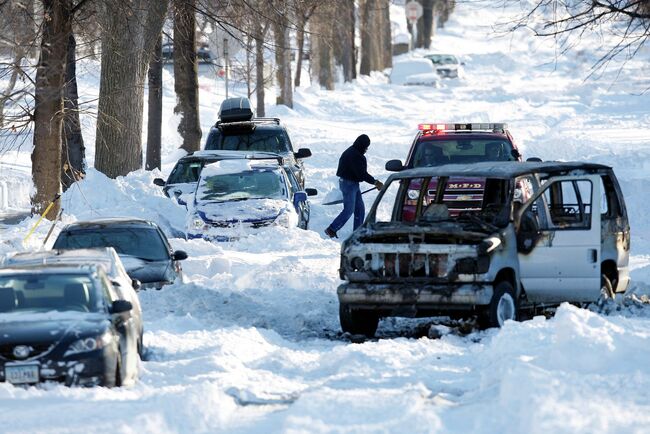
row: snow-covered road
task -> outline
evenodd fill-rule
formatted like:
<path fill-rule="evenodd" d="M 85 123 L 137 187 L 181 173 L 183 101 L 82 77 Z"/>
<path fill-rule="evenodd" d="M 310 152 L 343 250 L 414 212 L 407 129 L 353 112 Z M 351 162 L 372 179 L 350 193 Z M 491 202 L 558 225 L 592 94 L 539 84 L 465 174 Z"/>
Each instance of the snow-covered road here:
<path fill-rule="evenodd" d="M 267 104 L 269 116 L 279 116 L 288 127 L 295 147 L 310 147 L 314 155 L 306 161 L 307 186 L 320 190 L 312 205 L 311 231 L 273 229 L 234 243 L 217 245 L 198 240 L 172 239 L 174 247 L 190 253 L 184 264 L 185 282 L 141 294 L 145 323 L 146 361 L 142 361 L 140 382 L 130 389 L 70 389 L 59 386 L 23 389 L 0 383 L 0 432 L 132 432 L 251 432 L 556 433 L 641 433 L 650 431 L 650 307 L 643 302 L 650 286 L 650 205 L 647 199 L 650 188 L 650 53 L 642 51 L 613 83 L 615 71 L 598 81 L 583 81 L 594 53 L 582 50 L 580 56 L 554 58 L 554 46 L 523 33 L 497 40 L 490 33 L 498 12 L 482 8 L 483 2 L 459 2 L 449 24 L 435 37 L 436 48 L 463 55 L 467 78 L 462 81 L 445 81 L 442 88 L 391 86 L 382 74 L 364 77 L 329 92 L 311 86 L 297 90 L 294 110 Z M 385 179 L 384 162 L 405 156 L 419 122 L 507 121 L 524 155 L 547 159 L 586 160 L 612 165 L 622 183 L 632 227 L 632 279 L 638 297 L 619 301 L 606 315 L 564 304 L 550 320 L 543 317 L 483 332 L 432 324 L 431 320 L 384 320 L 380 325 L 380 339 L 352 344 L 339 333 L 337 298 L 339 244 L 321 235 L 340 208 L 320 205 L 323 197 L 335 186 L 335 167 L 340 154 L 358 134 L 367 133 L 373 140 L 368 154 L 370 173 Z M 167 199 L 151 181 L 161 173 L 137 172 L 114 181 L 90 169 L 87 178 L 63 195 L 64 222 L 106 216 L 138 216 L 156 221 L 170 234 L 184 225 L 184 211 Z M 179 156 L 172 78 L 165 72 L 164 176 Z M 41 226 L 25 247 L 21 241 L 36 218 L 0 228 L 0 254 L 17 249 L 39 248 L 49 227 Z M 212 78 L 202 77 L 201 114 L 204 137 L 215 119 L 221 95 Z M 98 64 L 87 61 L 80 70 L 80 91 L 87 99 L 98 93 Z M 30 162 L 27 149 L 3 153 L 1 160 L 20 165 Z M 29 181 L 28 172 L 1 171 L 0 182 Z M 92 119 L 84 119 L 86 144 L 94 142 Z M 9 204 L 11 209 L 25 207 L 24 194 Z M 340 233 L 343 238 L 351 232 L 351 221 Z M 92 144 L 88 150 L 88 161 L 93 162 Z"/>

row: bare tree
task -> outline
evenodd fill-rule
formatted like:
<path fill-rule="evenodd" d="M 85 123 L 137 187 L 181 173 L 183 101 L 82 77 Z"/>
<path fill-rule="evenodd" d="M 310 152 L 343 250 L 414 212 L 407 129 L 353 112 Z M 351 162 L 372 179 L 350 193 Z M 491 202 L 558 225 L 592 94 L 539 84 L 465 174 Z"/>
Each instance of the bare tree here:
<path fill-rule="evenodd" d="M 162 48 L 162 32 L 158 37 L 149 66 L 148 77 L 148 102 L 147 143 L 145 167 L 146 170 L 161 169 L 161 137 L 162 115 L 162 75 L 163 71 Z"/>
<path fill-rule="evenodd" d="M 166 0 L 149 1 L 145 0 L 104 0 L 104 9 L 100 15 L 100 21 L 102 25 L 102 47 L 100 89 L 95 150 L 95 167 L 110 177 L 125 175 L 142 167 L 142 135 L 144 92 L 144 83 L 150 58 L 161 30 L 168 5 Z"/>
<path fill-rule="evenodd" d="M 592 66 L 592 75 L 603 71 L 611 61 L 618 59 L 624 62 L 634 57 L 647 42 L 650 35 L 650 2 L 646 0 L 536 0 L 531 9 L 514 21 L 506 23 L 509 31 L 522 27 L 531 28 L 536 36 L 555 38 L 562 53 L 566 53 L 578 44 L 583 36 L 589 33 L 598 32 L 607 36 L 607 44 L 602 47 L 600 56 Z"/>
<path fill-rule="evenodd" d="M 32 200 L 32 208 L 35 213 L 41 213 L 61 190 L 60 174 L 61 170 L 61 152 L 63 92 L 67 46 L 71 32 L 73 8 L 71 0 L 43 0 L 44 15 L 40 56 L 36 76 L 34 122 L 34 149 L 32 155 L 32 176 L 36 190 Z M 60 205 L 56 200 L 54 206 L 47 218 L 52 219 L 58 215 Z"/>
<path fill-rule="evenodd" d="M 296 71 L 294 79 L 294 83 L 295 87 L 300 87 L 304 53 L 305 33 L 307 24 L 311 17 L 319 6 L 323 3 L 321 0 L 299 0 L 295 2 L 296 25 L 296 43 L 297 47 L 296 62 Z"/>
<path fill-rule="evenodd" d="M 293 92 L 291 76 L 291 48 L 290 43 L 291 3 L 283 0 L 271 0 L 270 5 L 273 12 L 271 16 L 275 43 L 276 77 L 280 93 L 276 100 L 276 104 L 282 104 L 288 107 L 293 107 Z"/>
<path fill-rule="evenodd" d="M 345 0 L 339 2 L 336 11 L 336 15 L 332 18 L 332 23 L 336 37 L 332 40 L 334 47 L 334 53 L 337 64 L 342 66 L 344 81 L 349 82 L 356 78 L 355 38 L 356 30 L 356 22 L 355 15 L 354 0 Z"/>
<path fill-rule="evenodd" d="M 199 116 L 198 84 L 196 30 L 196 0 L 173 0 L 174 24 L 174 33 L 173 37 L 174 45 L 173 57 L 174 61 L 174 86 L 177 99 L 177 103 L 173 112 L 181 115 L 178 131 L 183 138 L 182 148 L 188 152 L 193 152 L 200 149 L 200 140 L 202 135 Z"/>
<path fill-rule="evenodd" d="M 389 0 L 361 0 L 360 5 L 360 19 L 361 53 L 360 74 L 365 75 L 369 75 L 371 71 L 378 71 L 390 66 L 392 61 L 392 54 L 391 50 L 387 50 L 391 43 L 390 38 L 390 22 L 388 14 Z"/>

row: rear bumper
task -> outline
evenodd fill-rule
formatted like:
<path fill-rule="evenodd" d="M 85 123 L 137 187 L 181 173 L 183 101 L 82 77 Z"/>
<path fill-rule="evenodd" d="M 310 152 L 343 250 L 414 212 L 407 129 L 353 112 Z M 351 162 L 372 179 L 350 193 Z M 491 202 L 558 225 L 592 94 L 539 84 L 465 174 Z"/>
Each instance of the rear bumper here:
<path fill-rule="evenodd" d="M 340 303 L 352 305 L 358 308 L 367 309 L 385 309 L 390 310 L 401 307 L 411 307 L 417 310 L 437 310 L 442 309 L 459 310 L 470 309 L 477 305 L 489 305 L 493 292 L 492 282 L 482 282 L 480 283 L 448 285 L 430 285 L 424 284 L 420 285 L 412 283 L 402 284 L 383 284 L 345 283 L 339 286 L 337 292 Z"/>

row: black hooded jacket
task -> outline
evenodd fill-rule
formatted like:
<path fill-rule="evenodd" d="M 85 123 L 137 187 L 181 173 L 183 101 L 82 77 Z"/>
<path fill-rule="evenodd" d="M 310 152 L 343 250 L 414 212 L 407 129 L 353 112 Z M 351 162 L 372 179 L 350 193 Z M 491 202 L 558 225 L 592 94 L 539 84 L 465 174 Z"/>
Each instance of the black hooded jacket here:
<path fill-rule="evenodd" d="M 375 179 L 367 171 L 367 162 L 364 153 L 370 145 L 370 139 L 364 134 L 359 136 L 351 146 L 343 152 L 339 160 L 338 167 L 336 175 L 341 178 L 355 182 L 367 182 L 371 184 L 375 184 Z"/>

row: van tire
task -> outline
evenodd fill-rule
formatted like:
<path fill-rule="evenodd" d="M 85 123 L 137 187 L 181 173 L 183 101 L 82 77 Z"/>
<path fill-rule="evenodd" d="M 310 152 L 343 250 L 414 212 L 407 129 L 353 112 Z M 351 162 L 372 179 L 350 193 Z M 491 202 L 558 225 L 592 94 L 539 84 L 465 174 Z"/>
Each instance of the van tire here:
<path fill-rule="evenodd" d="M 482 328 L 502 327 L 506 320 L 518 320 L 519 316 L 518 308 L 518 304 L 514 289 L 511 283 L 504 280 L 495 284 L 492 298 L 489 305 L 485 307 L 479 318 L 479 323 Z"/>
<path fill-rule="evenodd" d="M 378 326 L 379 316 L 377 312 L 368 310 L 352 309 L 348 304 L 340 304 L 339 311 L 340 322 L 343 333 L 344 332 L 357 335 L 364 335 L 367 337 L 374 337 L 376 331 Z"/>

